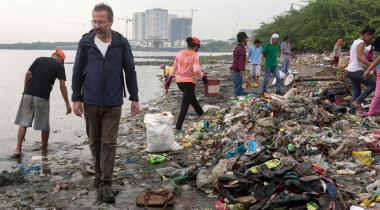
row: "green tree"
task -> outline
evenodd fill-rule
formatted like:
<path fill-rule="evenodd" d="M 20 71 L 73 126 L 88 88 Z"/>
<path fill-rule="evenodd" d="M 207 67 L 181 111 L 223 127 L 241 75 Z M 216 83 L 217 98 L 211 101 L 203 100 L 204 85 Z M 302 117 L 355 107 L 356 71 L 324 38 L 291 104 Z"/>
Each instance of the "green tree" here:
<path fill-rule="evenodd" d="M 380 0 L 310 0 L 307 5 L 299 9 L 292 8 L 288 11 L 274 17 L 272 21 L 267 23 L 262 23 L 261 27 L 256 32 L 256 37 L 266 41 L 272 33 L 279 33 L 281 37 L 288 35 L 292 37 L 294 49 L 300 51 L 309 51 L 316 52 L 331 51 L 335 42 L 339 38 L 344 39 L 344 47 L 347 48 L 351 45 L 352 41 L 358 37 L 361 29 L 367 25 L 370 25 L 380 30 Z"/>

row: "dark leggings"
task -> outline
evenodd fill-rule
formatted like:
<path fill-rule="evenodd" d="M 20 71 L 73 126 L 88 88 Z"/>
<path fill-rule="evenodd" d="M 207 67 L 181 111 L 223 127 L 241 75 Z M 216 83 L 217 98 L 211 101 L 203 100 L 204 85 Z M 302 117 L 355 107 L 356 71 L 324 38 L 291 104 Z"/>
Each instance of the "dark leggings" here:
<path fill-rule="evenodd" d="M 181 108 L 176 125 L 176 130 L 181 130 L 184 121 L 190 105 L 192 105 L 197 114 L 200 116 L 204 114 L 204 112 L 202 108 L 199 104 L 196 98 L 195 91 L 195 84 L 190 82 L 179 82 L 181 83 L 177 83 L 177 84 L 179 88 L 183 93 Z"/>
<path fill-rule="evenodd" d="M 351 72 L 347 71 L 347 77 L 351 80 L 352 86 L 352 98 L 351 103 L 355 101 L 360 102 L 358 103 L 363 103 L 368 96 L 375 90 L 376 86 L 376 82 L 373 77 L 369 77 L 365 79 L 363 78 L 364 70 L 360 70 L 355 72 Z M 361 89 L 362 84 L 363 84 L 367 87 L 366 88 L 362 93 Z"/>

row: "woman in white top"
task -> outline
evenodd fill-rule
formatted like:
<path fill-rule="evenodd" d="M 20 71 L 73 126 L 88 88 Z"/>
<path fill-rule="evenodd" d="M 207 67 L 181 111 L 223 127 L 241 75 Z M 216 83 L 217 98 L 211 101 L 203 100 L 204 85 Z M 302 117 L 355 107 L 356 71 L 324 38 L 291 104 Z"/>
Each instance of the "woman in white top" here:
<path fill-rule="evenodd" d="M 364 55 L 364 49 L 366 44 L 370 43 L 373 38 L 375 33 L 375 29 L 368 26 L 362 30 L 360 37 L 356 40 L 355 40 L 351 46 L 350 53 L 350 59 L 349 64 L 347 68 L 347 77 L 351 80 L 352 86 L 352 95 L 351 106 L 355 109 L 362 110 L 362 104 L 367 96 L 371 94 L 375 90 L 376 84 L 374 78 L 370 77 L 364 77 L 364 71 L 371 63 L 367 61 Z M 361 88 L 362 83 L 367 87 L 362 93 Z"/>

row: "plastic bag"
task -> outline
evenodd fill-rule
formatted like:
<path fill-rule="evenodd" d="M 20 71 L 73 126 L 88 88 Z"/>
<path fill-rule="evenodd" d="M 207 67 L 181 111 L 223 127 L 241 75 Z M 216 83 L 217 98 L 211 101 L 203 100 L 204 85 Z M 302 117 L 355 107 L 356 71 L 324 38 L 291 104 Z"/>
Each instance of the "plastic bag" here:
<path fill-rule="evenodd" d="M 144 117 L 144 122 L 146 127 L 147 137 L 147 145 L 146 152 L 158 152 L 175 151 L 181 149 L 181 147 L 175 140 L 174 131 L 172 125 L 174 121 L 174 117 L 171 113 L 167 112 L 156 114 L 146 114 Z"/>
<path fill-rule="evenodd" d="M 284 82 L 284 86 L 288 86 L 293 83 L 294 79 L 294 75 L 293 74 L 289 74 L 285 80 Z"/>
<path fill-rule="evenodd" d="M 281 71 L 279 71 L 280 77 L 282 79 L 284 79 L 287 75 Z M 272 85 L 270 86 L 274 86 L 276 83 L 276 78 L 274 78 L 273 82 L 272 80 Z"/>
<path fill-rule="evenodd" d="M 201 189 L 206 186 L 210 184 L 211 184 L 210 178 L 209 177 L 211 173 L 208 169 L 203 168 L 202 170 L 201 168 L 197 175 L 196 182 L 197 188 Z"/>
<path fill-rule="evenodd" d="M 373 162 L 372 155 L 371 151 L 353 151 L 352 154 L 353 158 L 357 164 L 368 166 L 372 165 Z"/>

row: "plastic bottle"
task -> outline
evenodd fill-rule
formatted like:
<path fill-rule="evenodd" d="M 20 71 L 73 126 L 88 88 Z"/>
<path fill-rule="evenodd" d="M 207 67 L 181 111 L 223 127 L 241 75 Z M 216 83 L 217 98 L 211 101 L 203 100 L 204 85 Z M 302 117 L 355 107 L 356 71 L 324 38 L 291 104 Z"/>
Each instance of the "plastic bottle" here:
<path fill-rule="evenodd" d="M 167 158 L 167 155 L 165 154 L 161 155 L 157 155 L 149 154 L 147 157 L 148 162 L 151 164 L 160 164 L 166 162 Z"/>

